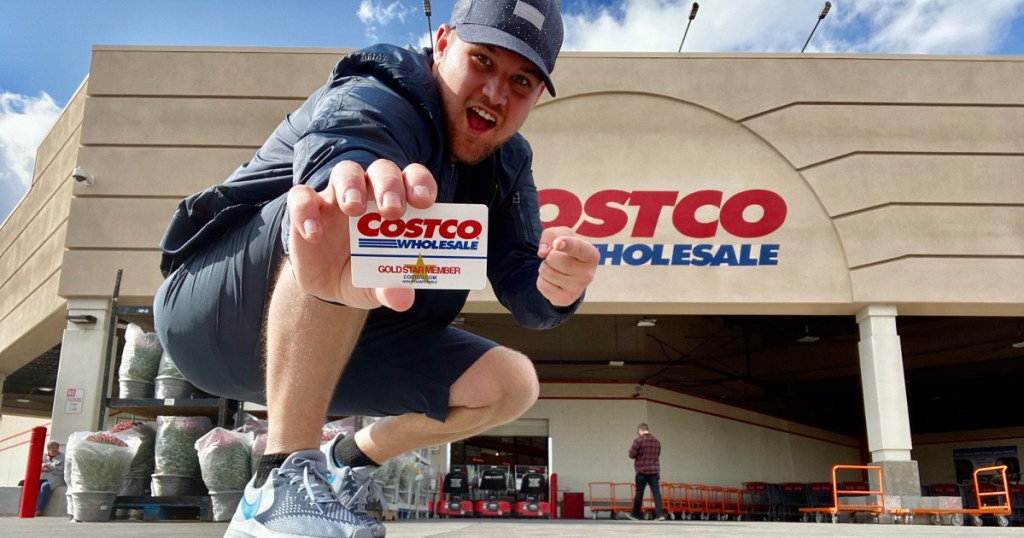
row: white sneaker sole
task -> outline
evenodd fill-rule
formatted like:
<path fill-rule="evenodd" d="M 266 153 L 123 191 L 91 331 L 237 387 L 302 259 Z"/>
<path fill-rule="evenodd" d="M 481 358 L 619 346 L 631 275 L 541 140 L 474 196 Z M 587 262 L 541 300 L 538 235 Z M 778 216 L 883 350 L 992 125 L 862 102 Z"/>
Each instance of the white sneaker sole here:
<path fill-rule="evenodd" d="M 279 533 L 268 529 L 254 520 L 247 520 L 245 521 L 232 521 L 225 533 L 224 538 L 299 538 L 299 535 Z M 367 528 L 356 529 L 350 538 L 373 538 L 372 530 Z"/>

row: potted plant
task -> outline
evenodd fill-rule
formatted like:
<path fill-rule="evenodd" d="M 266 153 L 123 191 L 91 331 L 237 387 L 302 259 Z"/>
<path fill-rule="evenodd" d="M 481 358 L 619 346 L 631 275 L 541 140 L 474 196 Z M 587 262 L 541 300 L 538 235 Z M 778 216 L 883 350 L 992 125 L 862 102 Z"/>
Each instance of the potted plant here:
<path fill-rule="evenodd" d="M 124 441 L 115 436 L 101 432 L 88 434 L 74 449 L 74 474 L 77 475 L 76 482 L 81 491 L 110 492 L 118 491 L 134 457 L 137 447 L 131 447 Z"/>
<path fill-rule="evenodd" d="M 225 521 L 230 519 L 234 513 L 245 487 L 251 477 L 250 454 L 254 435 L 250 432 L 235 432 L 220 428 L 215 428 L 195 442 L 203 479 L 210 493 L 214 521 Z"/>
<path fill-rule="evenodd" d="M 139 439 L 130 439 L 126 441 L 105 432 L 76 432 L 70 436 L 68 444 L 68 457 L 74 461 L 71 473 L 70 489 L 72 498 L 72 514 L 77 521 L 104 521 L 109 519 L 113 506 L 113 502 L 130 467 L 139 445 Z"/>
<path fill-rule="evenodd" d="M 141 496 L 145 493 L 154 470 L 155 429 L 150 424 L 139 422 L 125 422 L 116 423 L 108 432 L 123 441 L 138 440 L 139 445 L 118 495 L 133 496 Z"/>

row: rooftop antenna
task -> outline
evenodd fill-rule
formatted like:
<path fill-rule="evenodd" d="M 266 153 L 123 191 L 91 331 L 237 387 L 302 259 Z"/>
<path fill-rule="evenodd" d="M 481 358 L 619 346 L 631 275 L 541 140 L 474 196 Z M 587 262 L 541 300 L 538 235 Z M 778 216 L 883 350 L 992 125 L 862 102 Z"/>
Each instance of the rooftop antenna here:
<path fill-rule="evenodd" d="M 801 53 L 803 53 L 809 43 L 817 28 L 820 23 L 827 15 L 831 7 L 831 2 L 826 1 L 816 23 L 815 24 L 802 49 L 801 48 Z"/>
<path fill-rule="evenodd" d="M 426 17 L 428 25 L 428 39 L 430 40 L 431 48 L 432 50 L 434 46 L 432 25 L 430 20 L 431 14 L 431 7 L 430 0 L 424 0 L 423 5 L 424 13 Z"/>
<path fill-rule="evenodd" d="M 700 5 L 696 2 L 692 3 L 692 8 L 688 18 L 686 28 L 677 52 L 681 52 L 684 43 L 690 27 L 690 25 L 695 18 L 697 14 Z"/>

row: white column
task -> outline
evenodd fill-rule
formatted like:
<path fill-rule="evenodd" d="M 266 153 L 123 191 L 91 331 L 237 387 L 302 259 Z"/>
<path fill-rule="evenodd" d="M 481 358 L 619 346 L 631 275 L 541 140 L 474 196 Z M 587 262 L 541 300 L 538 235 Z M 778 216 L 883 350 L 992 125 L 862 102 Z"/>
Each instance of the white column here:
<path fill-rule="evenodd" d="M 896 327 L 896 306 L 869 306 L 858 312 L 856 316 L 860 331 L 859 351 L 865 413 L 867 427 L 868 447 L 874 462 L 899 461 L 910 461 L 912 445 L 901 346 Z"/>
<path fill-rule="evenodd" d="M 63 334 L 57 381 L 54 397 L 53 419 L 51 429 L 51 436 L 64 444 L 71 433 L 78 431 L 96 431 L 99 418 L 99 407 L 104 396 L 101 392 L 106 355 L 107 329 L 109 314 L 109 299 L 70 299 L 68 305 L 68 316 L 95 316 L 96 323 L 76 323 L 68 322 Z"/>

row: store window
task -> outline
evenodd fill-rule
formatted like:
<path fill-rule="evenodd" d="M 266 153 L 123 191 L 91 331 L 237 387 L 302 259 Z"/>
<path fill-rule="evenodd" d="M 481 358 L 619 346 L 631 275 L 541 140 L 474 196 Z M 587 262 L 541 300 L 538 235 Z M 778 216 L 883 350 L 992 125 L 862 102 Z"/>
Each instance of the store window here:
<path fill-rule="evenodd" d="M 548 438 L 537 436 L 491 436 L 483 435 L 456 442 L 451 444 L 451 465 L 490 465 L 531 466 L 548 467 Z"/>

